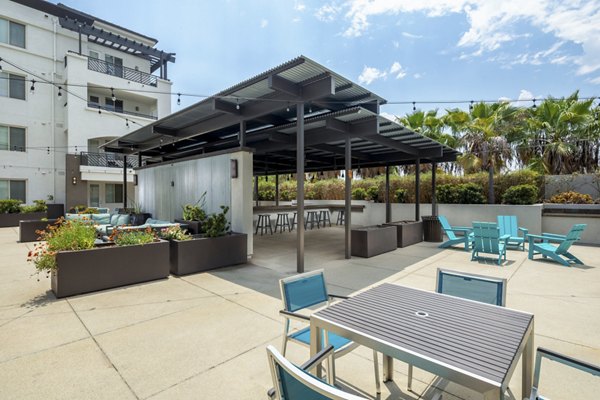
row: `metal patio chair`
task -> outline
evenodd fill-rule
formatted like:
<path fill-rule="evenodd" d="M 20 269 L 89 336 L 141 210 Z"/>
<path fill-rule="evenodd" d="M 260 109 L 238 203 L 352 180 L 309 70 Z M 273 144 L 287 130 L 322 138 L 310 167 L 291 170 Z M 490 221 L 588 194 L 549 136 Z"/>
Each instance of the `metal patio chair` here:
<path fill-rule="evenodd" d="M 310 317 L 305 313 L 301 313 L 297 311 L 307 311 L 312 308 L 331 304 L 331 299 L 344 299 L 348 297 L 329 294 L 326 285 L 323 270 L 317 270 L 285 278 L 280 280 L 280 287 L 283 305 L 283 309 L 279 312 L 285 318 L 282 348 L 283 357 L 286 353 L 287 344 L 290 340 L 310 348 L 310 325 L 290 332 L 291 319 L 305 323 L 310 322 Z M 332 333 L 326 332 L 323 336 L 324 346 L 330 345 L 334 346 L 333 358 L 341 357 L 359 345 L 350 340 Z M 377 352 L 373 351 L 377 393 L 381 392 L 380 387 Z M 335 385 L 335 376 L 334 363 L 329 363 L 327 371 L 328 384 Z"/>
<path fill-rule="evenodd" d="M 479 253 L 498 255 L 497 265 L 501 265 L 502 259 L 506 260 L 507 241 L 510 235 L 501 235 L 498 225 L 499 224 L 487 222 L 473 222 L 473 235 L 474 243 L 471 261 L 484 258 Z"/>
<path fill-rule="evenodd" d="M 582 264 L 584 263 L 568 251 L 572 244 L 580 239 L 582 233 L 588 224 L 575 224 L 566 235 L 562 235 L 547 233 L 540 235 L 528 234 L 529 246 L 529 253 L 528 258 L 533 260 L 535 254 L 540 254 L 545 258 L 550 258 L 565 266 L 570 266 L 573 264 Z M 534 239 L 541 239 L 542 243 L 536 243 Z M 549 242 L 555 242 L 560 244 L 554 245 Z"/>
<path fill-rule="evenodd" d="M 323 399 L 346 400 L 367 400 L 362 397 L 355 396 L 326 383 L 308 372 L 314 368 L 322 362 L 326 357 L 331 358 L 335 349 L 330 344 L 305 363 L 300 366 L 296 366 L 289 361 L 272 346 L 267 346 L 267 352 L 272 379 L 274 386 L 268 393 L 269 399 L 286 400 L 319 400 Z"/>
<path fill-rule="evenodd" d="M 519 248 L 524 252 L 526 239 L 528 234 L 528 229 L 518 226 L 518 221 L 517 216 L 512 215 L 510 216 L 497 216 L 497 221 L 500 231 L 500 235 L 508 234 L 510 236 L 506 243 L 510 246 L 516 246 L 518 250 Z M 520 233 L 524 234 L 521 236 L 518 234 Z"/>
<path fill-rule="evenodd" d="M 468 227 L 451 226 L 445 216 L 439 214 L 438 218 L 444 232 L 448 238 L 448 240 L 440 245 L 439 244 L 439 248 L 448 248 L 455 245 L 464 245 L 465 251 L 468 251 L 473 243 L 473 239 L 472 228 Z M 455 232 L 461 232 L 465 235 L 461 236 L 457 236 Z"/>
<path fill-rule="evenodd" d="M 549 400 L 549 399 L 541 395 L 539 387 L 541 370 L 542 359 L 547 359 L 592 375 L 600 378 L 600 366 L 595 365 L 579 360 L 570 357 L 544 348 L 538 347 L 536 354 L 533 383 L 530 400 Z"/>

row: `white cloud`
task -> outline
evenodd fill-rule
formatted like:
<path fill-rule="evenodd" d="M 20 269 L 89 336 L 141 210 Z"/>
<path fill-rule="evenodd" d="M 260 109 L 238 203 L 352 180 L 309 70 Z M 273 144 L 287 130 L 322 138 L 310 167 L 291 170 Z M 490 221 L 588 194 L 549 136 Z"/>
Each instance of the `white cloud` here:
<path fill-rule="evenodd" d="M 380 79 L 384 79 L 388 76 L 386 71 L 382 71 L 374 67 L 369 67 L 365 66 L 361 74 L 359 75 L 358 80 L 359 83 L 369 85 L 374 81 Z"/>
<path fill-rule="evenodd" d="M 400 43 L 397 41 L 393 41 L 392 43 L 395 48 L 399 48 L 400 47 Z"/>
<path fill-rule="evenodd" d="M 269 22 L 267 19 L 262 19 L 260 22 L 260 27 L 262 28 L 266 28 L 268 26 Z"/>
<path fill-rule="evenodd" d="M 302 19 L 298 17 L 294 17 L 292 20 L 293 23 L 299 23 L 301 20 Z"/>
<path fill-rule="evenodd" d="M 413 76 L 414 79 L 418 79 L 422 78 L 422 74 L 419 73 L 415 73 Z"/>
<path fill-rule="evenodd" d="M 334 21 L 340 11 L 340 7 L 334 4 L 326 4 L 318 9 L 316 13 L 315 12 L 315 17 L 319 20 L 325 22 L 329 22 Z"/>
<path fill-rule="evenodd" d="M 294 6 L 294 10 L 301 12 L 302 12 L 306 9 L 306 5 L 300 2 L 295 2 Z"/>
<path fill-rule="evenodd" d="M 390 74 L 395 75 L 396 75 L 396 79 L 401 79 L 405 77 L 406 76 L 406 72 L 399 62 L 395 61 L 390 68 Z"/>
<path fill-rule="evenodd" d="M 412 34 L 408 32 L 401 32 L 402 36 L 413 39 L 419 39 L 424 37 L 421 35 Z"/>
<path fill-rule="evenodd" d="M 589 82 L 593 84 L 597 84 L 600 85 L 600 76 L 597 77 L 592 79 L 591 78 Z"/>
<path fill-rule="evenodd" d="M 502 96 L 498 98 L 498 102 L 502 103 L 506 102 L 510 102 L 511 99 L 507 97 L 503 96 Z"/>

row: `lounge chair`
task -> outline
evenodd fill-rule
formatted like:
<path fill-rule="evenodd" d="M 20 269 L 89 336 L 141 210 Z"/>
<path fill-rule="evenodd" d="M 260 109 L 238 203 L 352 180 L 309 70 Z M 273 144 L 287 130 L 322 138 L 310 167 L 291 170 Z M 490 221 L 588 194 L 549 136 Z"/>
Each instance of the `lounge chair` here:
<path fill-rule="evenodd" d="M 508 246 L 515 246 L 523 251 L 524 251 L 526 239 L 528 234 L 528 229 L 518 226 L 517 216 L 511 215 L 513 216 L 498 216 L 497 220 L 500 231 L 500 235 L 504 235 L 508 234 L 509 238 L 507 242 Z M 519 234 L 520 231 L 523 235 L 521 237 Z"/>
<path fill-rule="evenodd" d="M 458 226 L 452 227 L 445 216 L 441 215 L 438 217 L 444 231 L 449 240 L 448 240 L 440 245 L 439 248 L 448 248 L 454 245 L 464 245 L 465 251 L 469 251 L 472 244 L 473 240 L 472 228 L 468 227 L 460 227 Z M 459 232 L 463 233 L 463 236 L 457 236 L 454 232 Z"/>
<path fill-rule="evenodd" d="M 500 266 L 502 259 L 506 260 L 507 241 L 510 235 L 501 235 L 498 225 L 496 223 L 484 222 L 473 222 L 474 245 L 472 253 L 472 261 L 476 260 L 485 258 L 479 255 L 482 253 L 485 254 L 499 255 L 497 262 Z"/>
<path fill-rule="evenodd" d="M 582 233 L 588 224 L 575 224 L 566 235 L 562 235 L 547 233 L 540 235 L 528 234 L 529 246 L 529 259 L 533 260 L 535 254 L 540 254 L 545 258 L 550 258 L 565 266 L 570 266 L 573 264 L 582 264 L 584 263 L 568 251 L 572 244 L 580 239 Z M 536 239 L 542 240 L 542 243 L 535 243 Z M 554 245 L 549 242 L 555 242 L 560 244 Z"/>

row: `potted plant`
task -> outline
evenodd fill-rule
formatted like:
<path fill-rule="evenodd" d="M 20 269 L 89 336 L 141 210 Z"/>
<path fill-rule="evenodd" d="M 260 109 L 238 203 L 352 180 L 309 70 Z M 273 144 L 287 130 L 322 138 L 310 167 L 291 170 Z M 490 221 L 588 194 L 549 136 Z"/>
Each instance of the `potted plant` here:
<path fill-rule="evenodd" d="M 21 205 L 21 200 L 5 199 L 0 201 L 0 227 L 14 227 L 19 226 L 19 220 L 39 220 L 46 217 L 46 205 L 44 200 L 34 200 L 34 205 Z"/>
<path fill-rule="evenodd" d="M 131 200 L 131 207 L 132 211 L 130 214 L 130 221 L 131 225 L 135 226 L 142 225 L 146 222 L 147 219 L 152 217 L 152 214 L 143 212 L 143 208 L 141 203 Z"/>
<path fill-rule="evenodd" d="M 226 217 L 229 208 L 221 205 L 221 212 L 209 215 L 206 220 L 206 233 L 202 235 L 189 235 L 178 227 L 165 229 L 161 233 L 162 237 L 170 240 L 170 263 L 171 273 L 175 275 L 184 275 L 247 262 L 247 235 L 229 231 L 229 223 Z"/>
<path fill-rule="evenodd" d="M 117 232 L 112 237 L 113 243 L 98 243 L 94 227 L 84 221 L 65 221 L 59 220 L 60 224 L 51 226 L 41 235 L 44 242 L 36 243 L 33 251 L 29 252 L 28 261 L 33 262 L 38 272 L 45 272 L 51 277 L 51 289 L 58 298 L 165 278 L 169 275 L 169 246 L 167 242 L 157 239 L 151 230 Z"/>
<path fill-rule="evenodd" d="M 182 219 L 175 219 L 175 222 L 188 225 L 188 229 L 191 234 L 200 234 L 204 232 L 204 224 L 206 220 L 207 216 L 204 210 L 205 204 L 206 192 L 204 192 L 196 203 L 192 204 L 188 204 L 182 205 Z"/>

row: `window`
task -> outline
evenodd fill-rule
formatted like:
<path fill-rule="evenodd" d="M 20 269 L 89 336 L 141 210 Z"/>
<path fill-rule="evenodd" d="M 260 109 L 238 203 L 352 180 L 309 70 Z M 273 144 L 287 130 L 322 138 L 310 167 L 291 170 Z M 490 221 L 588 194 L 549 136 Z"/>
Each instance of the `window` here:
<path fill-rule="evenodd" d="M 89 101 L 90 101 L 90 105 L 95 106 L 96 106 L 100 105 L 100 101 L 98 96 L 90 96 Z"/>
<path fill-rule="evenodd" d="M 1 18 L 0 19 L 0 42 L 20 47 L 25 48 L 25 25 L 24 25 Z"/>
<path fill-rule="evenodd" d="M 123 202 L 123 184 L 105 184 L 105 203 L 119 203 Z"/>
<path fill-rule="evenodd" d="M 123 101 L 118 99 L 113 102 L 112 98 L 111 98 L 106 97 L 105 100 L 106 109 L 111 110 L 117 112 L 123 112 Z"/>
<path fill-rule="evenodd" d="M 89 56 L 90 58 L 99 59 L 100 57 L 99 53 L 95 51 L 90 50 L 89 52 Z"/>
<path fill-rule="evenodd" d="M 18 99 L 25 100 L 25 77 L 18 75 L 8 73 L 4 72 L 0 72 L 0 97 L 8 97 Z"/>
<path fill-rule="evenodd" d="M 25 132 L 25 128 L 12 127 L 0 125 L 0 150 L 19 151 L 24 152 L 26 147 Z"/>
<path fill-rule="evenodd" d="M 0 199 L 14 199 L 22 201 L 24 204 L 26 201 L 26 180 L 14 180 L 0 179 Z"/>
<path fill-rule="evenodd" d="M 105 60 L 107 64 L 106 67 L 107 67 L 107 71 L 106 73 L 110 75 L 122 77 L 123 75 L 123 61 L 121 58 L 112 56 L 113 55 L 105 54 Z"/>

